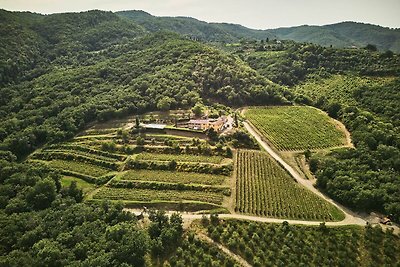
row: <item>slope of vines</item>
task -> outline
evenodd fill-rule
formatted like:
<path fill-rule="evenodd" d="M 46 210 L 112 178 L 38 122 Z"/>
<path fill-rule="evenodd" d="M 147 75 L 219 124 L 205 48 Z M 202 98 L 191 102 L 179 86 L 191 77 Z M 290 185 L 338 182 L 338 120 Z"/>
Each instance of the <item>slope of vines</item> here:
<path fill-rule="evenodd" d="M 293 150 L 322 149 L 332 147 L 341 146 L 346 143 L 344 133 L 337 129 L 328 116 L 322 112 L 314 108 L 302 106 L 288 106 L 286 107 L 251 108 L 246 112 L 246 116 L 261 132 L 265 136 L 272 142 L 274 146 L 280 150 Z"/>
<path fill-rule="evenodd" d="M 235 171 L 237 181 L 236 190 L 236 210 L 243 213 L 271 217 L 292 219 L 334 221 L 344 219 L 343 214 L 335 207 L 296 183 L 288 173 L 264 152 L 240 150 L 237 154 L 235 162 Z"/>

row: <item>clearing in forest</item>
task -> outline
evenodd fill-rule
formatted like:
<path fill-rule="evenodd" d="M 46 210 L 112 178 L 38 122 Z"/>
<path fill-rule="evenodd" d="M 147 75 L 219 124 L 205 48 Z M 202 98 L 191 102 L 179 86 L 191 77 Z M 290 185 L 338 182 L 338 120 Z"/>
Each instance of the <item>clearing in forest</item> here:
<path fill-rule="evenodd" d="M 258 107 L 250 108 L 246 111 L 245 116 L 278 150 L 288 151 L 322 149 L 342 146 L 346 144 L 346 137 L 344 133 L 337 128 L 330 117 L 323 112 L 315 108 L 304 106 L 283 106 L 281 107 Z"/>

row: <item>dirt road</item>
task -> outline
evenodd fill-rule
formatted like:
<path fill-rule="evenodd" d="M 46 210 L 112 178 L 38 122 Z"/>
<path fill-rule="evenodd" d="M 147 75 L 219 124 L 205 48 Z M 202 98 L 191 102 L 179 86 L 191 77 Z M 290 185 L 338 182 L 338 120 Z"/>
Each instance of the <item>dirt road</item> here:
<path fill-rule="evenodd" d="M 198 234 L 198 236 L 202 239 L 207 242 L 215 245 L 226 254 L 230 256 L 232 258 L 243 267 L 251 267 L 251 266 L 248 262 L 238 255 L 234 253 L 227 248 L 221 244 L 213 241 L 211 238 L 204 234 Z"/>

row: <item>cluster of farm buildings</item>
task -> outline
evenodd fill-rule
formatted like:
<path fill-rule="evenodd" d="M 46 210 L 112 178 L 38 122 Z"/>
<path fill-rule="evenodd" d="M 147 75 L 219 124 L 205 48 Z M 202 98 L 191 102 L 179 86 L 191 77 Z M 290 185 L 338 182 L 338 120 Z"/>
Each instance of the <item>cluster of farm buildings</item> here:
<path fill-rule="evenodd" d="M 226 116 L 222 116 L 216 119 L 193 119 L 189 120 L 186 122 L 179 123 L 179 127 L 184 128 L 195 130 L 200 130 L 204 131 L 213 128 L 216 132 L 220 132 L 229 127 L 228 122 L 228 120 Z M 149 129 L 159 129 L 159 130 L 163 129 L 168 125 L 162 124 L 142 124 L 142 127 Z"/>

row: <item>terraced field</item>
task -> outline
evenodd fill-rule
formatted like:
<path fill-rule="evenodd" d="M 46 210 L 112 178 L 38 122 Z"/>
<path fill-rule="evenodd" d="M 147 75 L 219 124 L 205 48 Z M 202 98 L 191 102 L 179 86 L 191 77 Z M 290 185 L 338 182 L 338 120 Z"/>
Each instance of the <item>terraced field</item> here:
<path fill-rule="evenodd" d="M 323 112 L 311 107 L 301 106 L 287 106 L 281 107 L 250 108 L 246 111 L 245 116 L 277 149 L 285 151 L 321 149 L 346 145 L 346 138 L 344 133 L 335 127 L 331 119 Z"/>
<path fill-rule="evenodd" d="M 222 204 L 224 197 L 230 195 L 231 189 L 222 185 L 231 173 L 231 159 L 226 159 L 223 153 L 210 146 L 206 140 L 163 134 L 152 134 L 140 135 L 145 140 L 144 145 L 137 146 L 136 142 L 138 135 L 125 130 L 100 127 L 85 131 L 70 141 L 44 147 L 31 155 L 29 160 L 44 163 L 63 174 L 62 181 L 63 186 L 69 186 L 73 181 L 77 182 L 78 187 L 82 188 L 86 194 L 86 199 L 93 200 L 120 200 L 129 203 L 158 203 L 162 206 L 166 203 L 175 203 L 175 208 L 181 203 L 190 203 L 190 208 L 216 208 Z M 132 169 L 131 162 L 137 162 L 142 166 Z M 202 148 L 206 148 L 207 155 L 202 154 Z M 171 171 L 168 167 L 174 167 Z"/>
<path fill-rule="evenodd" d="M 237 153 L 235 162 L 236 186 L 236 210 L 242 213 L 263 216 L 290 219 L 335 221 L 344 219 L 344 214 L 335 207 L 295 182 L 293 178 L 266 153 L 255 151 L 242 150 Z"/>
<path fill-rule="evenodd" d="M 223 200 L 223 193 L 208 192 L 191 190 L 167 190 L 137 189 L 135 188 L 131 189 L 121 188 L 103 187 L 92 197 L 95 199 L 118 200 L 123 200 L 141 202 L 149 202 L 168 201 L 172 202 L 187 201 L 196 201 L 221 205 Z"/>
<path fill-rule="evenodd" d="M 48 162 L 48 166 L 58 169 L 62 170 L 66 170 L 91 176 L 95 177 L 99 177 L 104 175 L 110 172 L 111 170 L 94 165 L 81 162 L 70 161 L 62 160 L 52 160 Z"/>
<path fill-rule="evenodd" d="M 123 172 L 115 178 L 119 180 L 132 181 L 144 181 L 163 182 L 174 183 L 193 184 L 216 185 L 221 185 L 226 178 L 226 176 L 218 175 L 206 174 L 190 172 L 163 171 L 152 170 L 131 170 Z"/>
<path fill-rule="evenodd" d="M 138 160 L 144 160 L 165 161 L 171 161 L 173 160 L 183 162 L 209 163 L 215 164 L 219 164 L 224 158 L 220 156 L 206 156 L 202 155 L 180 154 L 163 154 L 145 153 L 141 153 L 135 158 Z"/>

